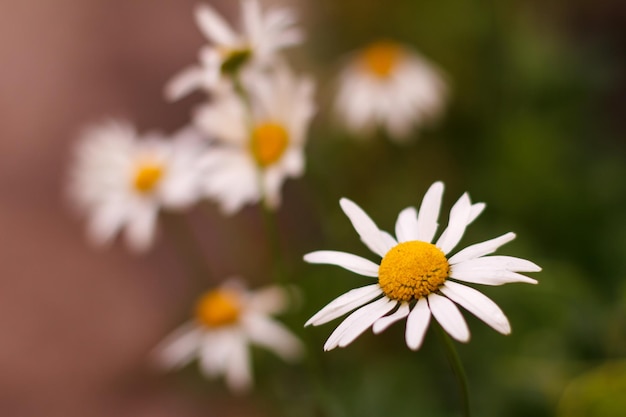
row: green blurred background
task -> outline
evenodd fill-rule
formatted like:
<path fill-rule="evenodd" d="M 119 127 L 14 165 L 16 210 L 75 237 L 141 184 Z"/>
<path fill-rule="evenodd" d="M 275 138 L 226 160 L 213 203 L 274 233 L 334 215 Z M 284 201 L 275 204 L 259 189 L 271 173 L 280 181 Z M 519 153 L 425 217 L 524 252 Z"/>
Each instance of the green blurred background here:
<path fill-rule="evenodd" d="M 376 337 L 368 331 L 347 348 L 324 353 L 321 346 L 340 320 L 317 328 L 302 329 L 303 321 L 342 292 L 371 281 L 336 267 L 302 263 L 302 254 L 317 249 L 345 250 L 371 258 L 337 204 L 341 196 L 355 200 L 383 228 L 391 231 L 399 210 L 418 203 L 431 182 L 442 179 L 446 185 L 442 224 L 452 203 L 465 191 L 488 208 L 467 231 L 462 246 L 513 231 L 519 236 L 497 253 L 529 258 L 543 267 L 537 286 L 514 284 L 498 287 L 479 287 L 507 313 L 514 331 L 506 338 L 466 313 L 473 337 L 468 345 L 456 344 L 469 377 L 473 416 L 609 417 L 626 415 L 626 185 L 626 3 L 622 1 L 518 1 L 316 0 L 279 3 L 295 7 L 308 34 L 305 46 L 289 53 L 298 71 L 312 73 L 318 81 L 319 113 L 311 130 L 306 177 L 286 184 L 283 208 L 278 212 L 287 267 L 303 294 L 302 306 L 284 319 L 308 344 L 311 361 L 292 368 L 264 351 L 254 350 L 257 391 L 246 397 L 231 396 L 219 381 L 204 381 L 194 365 L 177 374 L 161 376 L 146 365 L 146 353 L 171 330 L 187 318 L 197 292 L 233 274 L 241 274 L 255 285 L 268 283 L 272 266 L 258 207 L 250 207 L 231 218 L 224 218 L 211 203 L 188 215 L 213 271 L 213 279 L 198 283 L 188 275 L 173 246 L 163 236 L 148 257 L 131 257 L 121 245 L 99 252 L 86 245 L 82 224 L 72 216 L 62 194 L 75 136 L 83 125 L 116 116 L 134 120 L 141 132 L 157 128 L 172 131 L 188 122 L 190 109 L 204 98 L 199 94 L 175 104 L 164 103 L 161 87 L 176 71 L 192 63 L 203 40 L 192 20 L 193 1 L 25 0 L 21 2 L 0 1 L 0 118 L 0 193 L 0 228 L 5 236 L 0 249 L 0 327 L 3 331 L 0 353 L 0 414 L 13 417 L 144 416 L 397 416 L 443 417 L 461 415 L 456 384 L 434 331 L 429 331 L 421 351 L 412 352 L 404 345 L 402 322 Z M 448 108 L 438 124 L 421 130 L 407 146 L 394 145 L 383 136 L 360 142 L 330 123 L 334 76 L 347 52 L 379 38 L 391 38 L 412 45 L 446 72 L 451 90 Z M 219 10 L 235 19 L 238 7 L 233 0 L 210 2 Z"/>

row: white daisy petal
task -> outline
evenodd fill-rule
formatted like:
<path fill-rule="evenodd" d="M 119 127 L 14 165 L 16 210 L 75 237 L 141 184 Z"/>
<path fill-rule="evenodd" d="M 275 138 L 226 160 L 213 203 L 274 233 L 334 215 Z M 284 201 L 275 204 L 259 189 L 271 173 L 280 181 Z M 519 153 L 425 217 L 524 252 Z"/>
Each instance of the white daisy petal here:
<path fill-rule="evenodd" d="M 398 242 L 402 242 L 414 240 L 417 240 L 419 235 L 418 231 L 417 214 L 417 210 L 413 207 L 408 207 L 400 212 L 396 223 L 395 230 L 396 235 Z"/>
<path fill-rule="evenodd" d="M 304 261 L 311 263 L 336 265 L 361 275 L 372 277 L 377 277 L 378 273 L 379 265 L 362 257 L 348 253 L 336 251 L 317 251 L 304 255 Z"/>
<path fill-rule="evenodd" d="M 346 339 L 351 341 L 363 332 L 379 318 L 391 310 L 394 306 L 395 302 L 383 297 L 357 310 L 347 317 L 335 330 L 330 336 L 324 346 L 325 351 L 331 350 L 338 346 L 345 347 L 348 343 L 342 343 Z M 344 340 L 344 336 L 348 337 Z"/>
<path fill-rule="evenodd" d="M 203 73 L 202 67 L 194 66 L 184 70 L 178 74 L 166 84 L 164 91 L 166 100 L 171 101 L 175 101 L 184 97 L 202 85 Z"/>
<path fill-rule="evenodd" d="M 139 253 L 144 252 L 150 247 L 154 236 L 156 225 L 157 211 L 157 207 L 150 207 L 146 206 L 141 208 L 141 210 L 137 212 L 131 222 L 127 225 L 125 237 L 129 247 L 134 251 Z"/>
<path fill-rule="evenodd" d="M 199 348 L 199 362 L 200 368 L 204 375 L 210 378 L 218 375 L 224 372 L 229 356 L 229 352 L 239 343 L 240 339 L 233 331 L 210 332 L 204 332 Z"/>
<path fill-rule="evenodd" d="M 490 269 L 495 270 L 502 270 L 518 272 L 537 272 L 541 271 L 541 267 L 528 260 L 509 256 L 485 256 L 483 257 L 475 258 L 455 264 L 453 268 L 455 272 L 461 272 L 465 271 Z"/>
<path fill-rule="evenodd" d="M 374 323 L 372 328 L 374 333 L 376 334 L 380 333 L 394 323 L 404 318 L 408 315 L 410 311 L 408 302 L 403 302 L 395 312 L 389 315 L 380 318 Z"/>
<path fill-rule="evenodd" d="M 424 196 L 418 213 L 417 226 L 418 236 L 417 240 L 425 241 L 430 243 L 433 239 L 438 226 L 438 219 L 444 187 L 443 182 L 435 182 L 428 190 Z"/>
<path fill-rule="evenodd" d="M 361 334 L 370 327 L 381 317 L 394 309 L 397 304 L 397 301 L 386 298 L 382 298 L 387 302 L 374 311 L 367 315 L 352 323 L 350 327 L 348 327 L 342 335 L 338 343 L 338 347 L 344 347 L 351 343 Z"/>
<path fill-rule="evenodd" d="M 456 264 L 451 267 L 450 277 L 462 281 L 472 283 L 499 286 L 507 283 L 520 282 L 533 284 L 537 284 L 537 280 L 530 278 L 518 273 L 506 270 L 482 269 L 474 269 L 458 271 L 455 270 Z"/>
<path fill-rule="evenodd" d="M 302 355 L 303 349 L 302 343 L 288 330 L 281 324 L 263 315 L 257 314 L 251 314 L 244 319 L 245 331 L 252 342 L 269 350 L 275 353 L 283 359 L 287 361 L 292 361 L 298 358 Z"/>
<path fill-rule="evenodd" d="M 486 204 L 484 203 L 476 203 L 471 206 L 471 211 L 468 220 L 467 225 L 471 224 L 484 210 L 486 208 Z"/>
<path fill-rule="evenodd" d="M 313 316 L 305 323 L 305 326 L 313 325 L 316 326 L 324 324 L 337 318 L 369 302 L 383 293 L 377 283 L 367 286 L 351 290 L 332 301 Z"/>
<path fill-rule="evenodd" d="M 514 233 L 510 232 L 493 239 L 469 246 L 465 248 L 449 258 L 449 263 L 452 265 L 471 259 L 486 255 L 494 252 L 501 246 L 513 240 L 516 236 Z"/>
<path fill-rule="evenodd" d="M 433 316 L 450 336 L 461 342 L 468 342 L 470 338 L 470 335 L 468 327 L 462 315 L 454 303 L 448 299 L 435 293 L 431 293 L 428 297 L 428 303 Z"/>
<path fill-rule="evenodd" d="M 448 226 L 437 241 L 436 246 L 440 248 L 444 254 L 449 253 L 458 243 L 462 237 L 468 224 L 471 212 L 471 202 L 468 194 L 464 193 L 454 205 L 450 212 L 450 217 Z"/>
<path fill-rule="evenodd" d="M 382 257 L 391 249 L 390 242 L 385 238 L 380 230 L 368 215 L 357 205 L 353 202 L 343 197 L 340 201 L 341 207 L 346 215 L 350 220 L 354 228 L 360 236 L 363 243 L 372 251 Z"/>
<path fill-rule="evenodd" d="M 430 322 L 431 312 L 426 299 L 424 298 L 420 298 L 409 315 L 407 319 L 405 335 L 405 339 L 408 347 L 413 350 L 418 350 L 422 343 L 427 329 Z"/>
<path fill-rule="evenodd" d="M 480 319 L 500 333 L 505 334 L 510 334 L 511 330 L 510 325 L 508 320 L 500 308 L 490 299 L 475 289 L 448 280 L 440 289 L 443 294 L 475 315 Z"/>
<path fill-rule="evenodd" d="M 195 11 L 195 16 L 198 27 L 207 38 L 217 44 L 227 46 L 231 46 L 236 43 L 238 38 L 228 23 L 211 7 L 206 4 L 200 4 Z"/>
<path fill-rule="evenodd" d="M 158 364 L 167 368 L 179 368 L 184 366 L 191 361 L 197 351 L 198 345 L 202 335 L 201 331 L 195 323 L 187 323 L 177 329 L 160 344 L 154 351 L 153 357 Z"/>
<path fill-rule="evenodd" d="M 238 392 L 247 391 L 252 384 L 252 380 L 249 350 L 245 341 L 243 339 L 238 343 L 232 343 L 224 372 L 227 385 L 234 391 Z"/>

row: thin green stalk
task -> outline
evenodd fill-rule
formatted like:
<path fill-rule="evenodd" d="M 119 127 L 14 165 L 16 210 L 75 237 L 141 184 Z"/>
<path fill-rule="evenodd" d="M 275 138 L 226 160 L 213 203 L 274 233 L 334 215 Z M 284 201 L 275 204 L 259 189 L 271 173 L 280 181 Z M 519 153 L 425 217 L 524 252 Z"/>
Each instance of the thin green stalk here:
<path fill-rule="evenodd" d="M 449 363 L 456 377 L 459 387 L 459 392 L 460 394 L 464 417 L 470 417 L 469 392 L 467 378 L 460 358 L 452 340 L 443 328 L 438 323 L 434 326 L 437 330 L 441 340 Z"/>
<path fill-rule="evenodd" d="M 261 207 L 268 243 L 273 264 L 273 279 L 278 284 L 284 285 L 288 283 L 287 276 L 281 250 L 280 239 L 280 233 L 276 213 L 266 202 L 265 198 L 261 203 Z"/>
<path fill-rule="evenodd" d="M 162 213 L 161 218 L 166 234 L 169 236 L 182 262 L 188 270 L 188 273 L 204 288 L 212 275 L 203 252 L 201 245 L 190 226 L 184 214 L 172 213 Z"/>

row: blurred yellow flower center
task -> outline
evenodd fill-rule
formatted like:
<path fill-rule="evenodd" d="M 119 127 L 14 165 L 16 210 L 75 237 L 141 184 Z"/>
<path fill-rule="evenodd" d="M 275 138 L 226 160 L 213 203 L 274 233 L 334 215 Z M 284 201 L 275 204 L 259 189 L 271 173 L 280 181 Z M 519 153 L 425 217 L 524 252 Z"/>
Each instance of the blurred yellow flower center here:
<path fill-rule="evenodd" d="M 387 41 L 381 41 L 373 44 L 366 48 L 362 53 L 362 59 L 365 66 L 372 74 L 380 78 L 386 78 L 393 72 L 401 56 L 401 48 L 395 43 Z"/>
<path fill-rule="evenodd" d="M 162 164 L 151 162 L 144 162 L 139 164 L 135 170 L 135 173 L 133 181 L 133 185 L 136 190 L 141 193 L 148 193 L 154 190 L 164 173 L 164 168 Z"/>
<path fill-rule="evenodd" d="M 251 151 L 258 165 L 262 167 L 266 167 L 278 161 L 281 157 L 288 146 L 289 136 L 285 128 L 280 124 L 272 122 L 258 124 L 253 130 L 251 136 L 250 147 Z"/>
<path fill-rule="evenodd" d="M 421 298 L 439 289 L 449 275 L 450 269 L 447 259 L 442 251 L 434 245 L 423 241 L 407 241 L 399 244 L 392 248 L 382 259 L 379 269 L 379 284 L 384 293 L 391 299 L 402 301 L 409 301 Z"/>
<path fill-rule="evenodd" d="M 237 321 L 241 312 L 241 306 L 240 297 L 233 290 L 214 290 L 206 293 L 198 300 L 196 307 L 196 317 L 199 322 L 209 327 L 219 327 L 231 324 Z"/>

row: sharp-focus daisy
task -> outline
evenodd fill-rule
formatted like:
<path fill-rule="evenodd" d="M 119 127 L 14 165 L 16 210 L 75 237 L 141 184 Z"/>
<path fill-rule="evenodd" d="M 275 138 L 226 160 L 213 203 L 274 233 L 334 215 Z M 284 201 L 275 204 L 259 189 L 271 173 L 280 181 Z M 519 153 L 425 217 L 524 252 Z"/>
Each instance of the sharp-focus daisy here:
<path fill-rule="evenodd" d="M 165 92 L 168 99 L 176 100 L 197 89 L 210 91 L 218 86 L 224 79 L 223 75 L 230 75 L 251 69 L 259 69 L 272 64 L 277 52 L 282 49 L 300 43 L 302 39 L 301 31 L 294 27 L 295 17 L 291 10 L 284 8 L 271 8 L 263 12 L 258 0 L 245 0 L 241 1 L 242 15 L 241 34 L 235 30 L 210 6 L 203 4 L 196 9 L 195 14 L 197 24 L 211 44 L 202 48 L 200 52 L 200 64 L 186 69 L 172 79 L 166 86 Z"/>
<path fill-rule="evenodd" d="M 273 209 L 280 203 L 280 189 L 286 177 L 299 177 L 304 169 L 304 157 L 303 152 L 309 123 L 314 113 L 313 94 L 313 82 L 307 78 L 296 78 L 286 66 L 280 65 L 270 74 L 260 74 L 244 86 L 248 93 L 247 102 L 235 92 L 219 95 L 211 102 L 199 108 L 194 117 L 197 127 L 214 140 L 214 144 L 203 158 L 203 189 L 206 196 L 217 200 L 225 213 L 233 213 L 247 203 L 256 203 L 262 199 Z"/>
<path fill-rule="evenodd" d="M 136 251 L 144 251 L 150 246 L 153 240 L 159 208 L 180 210 L 190 206 L 198 197 L 198 160 L 199 142 L 192 130 L 183 130 L 170 139 L 155 134 L 139 137 L 132 126 L 123 122 L 111 122 L 106 124 L 89 128 L 84 133 L 76 149 L 76 159 L 71 171 L 69 190 L 71 198 L 88 217 L 88 235 L 95 244 L 108 243 L 121 229 L 125 230 L 126 241 L 130 248 Z"/>
<path fill-rule="evenodd" d="M 307 254 L 304 259 L 311 263 L 333 264 L 365 276 L 379 278 L 377 283 L 352 290 L 334 300 L 311 318 L 305 325 L 322 325 L 355 309 L 333 332 L 324 346 L 325 350 L 346 346 L 372 325 L 374 333 L 379 333 L 396 321 L 407 318 L 405 338 L 409 348 L 417 350 L 421 345 L 432 315 L 451 336 L 460 342 L 468 342 L 470 334 L 466 323 L 455 303 L 460 305 L 502 334 L 510 334 L 509 322 L 499 307 L 480 292 L 458 282 L 492 285 L 499 285 L 512 282 L 536 283 L 537 281 L 517 273 L 541 271 L 540 267 L 529 261 L 509 256 L 486 256 L 514 238 L 515 233 L 507 233 L 499 237 L 467 247 L 453 255 L 448 256 L 460 240 L 466 228 L 484 210 L 484 203 L 472 204 L 467 193 L 463 194 L 451 209 L 448 226 L 433 244 L 444 186 L 441 182 L 435 182 L 424 196 L 419 212 L 411 206 L 400 213 L 395 226 L 396 238 L 379 229 L 363 210 L 350 200 L 344 198 L 339 203 L 366 246 L 383 259 L 379 264 L 352 254 L 334 251 L 319 251 Z"/>
<path fill-rule="evenodd" d="M 339 88 L 335 101 L 335 110 L 340 122 L 356 134 L 369 135 L 379 127 L 387 131 L 392 139 L 400 141 L 405 140 L 413 128 L 424 124 L 436 118 L 442 111 L 446 94 L 446 86 L 438 70 L 425 59 L 407 46 L 388 41 L 379 41 L 368 46 L 350 57 L 339 77 Z"/>
<path fill-rule="evenodd" d="M 166 368 L 181 368 L 197 357 L 202 372 L 209 378 L 224 375 L 227 384 L 233 391 L 241 391 L 251 387 L 252 381 L 249 345 L 260 346 L 273 352 L 286 361 L 294 361 L 301 356 L 303 349 L 301 342 L 285 327 L 270 316 L 284 311 L 288 303 L 288 295 L 286 291 L 274 285 L 254 292 L 246 290 L 238 281 L 230 280 L 221 286 L 202 295 L 197 302 L 195 310 L 195 319 L 177 329 L 155 349 L 155 358 L 160 365 Z"/>

